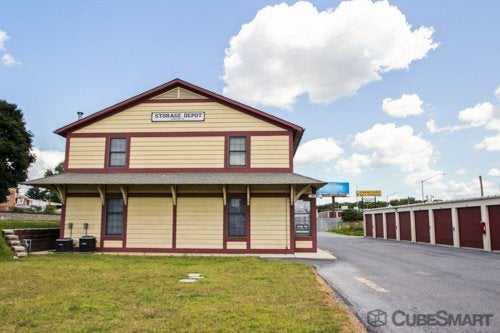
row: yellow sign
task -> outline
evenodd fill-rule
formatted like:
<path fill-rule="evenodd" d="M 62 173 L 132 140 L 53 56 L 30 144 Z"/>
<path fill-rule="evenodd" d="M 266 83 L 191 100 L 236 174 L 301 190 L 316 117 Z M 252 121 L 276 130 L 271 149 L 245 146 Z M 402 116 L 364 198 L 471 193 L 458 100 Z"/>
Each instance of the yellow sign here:
<path fill-rule="evenodd" d="M 383 195 L 381 190 L 362 190 L 360 191 L 356 191 L 356 195 L 359 197 L 374 197 Z"/>

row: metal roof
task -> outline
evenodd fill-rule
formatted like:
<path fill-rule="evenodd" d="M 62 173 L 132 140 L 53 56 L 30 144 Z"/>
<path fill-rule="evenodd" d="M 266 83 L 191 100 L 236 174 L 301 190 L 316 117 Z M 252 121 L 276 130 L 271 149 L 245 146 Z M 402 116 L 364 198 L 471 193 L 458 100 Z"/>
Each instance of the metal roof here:
<path fill-rule="evenodd" d="M 194 185 L 198 184 L 205 185 L 267 185 L 290 184 L 311 184 L 318 188 L 326 184 L 326 182 L 297 174 L 293 173 L 229 173 L 223 172 L 201 173 L 69 173 L 71 172 L 27 181 L 23 184 L 43 187 L 45 185 L 66 185 L 87 184 L 110 185 L 174 185 L 189 184 Z"/>
<path fill-rule="evenodd" d="M 413 208 L 425 206 L 445 206 L 451 204 L 455 204 L 472 202 L 479 201 L 496 200 L 500 200 L 500 195 L 494 195 L 490 196 L 476 197 L 464 198 L 460 198 L 456 199 L 439 201 L 425 202 L 404 205 L 380 207 L 362 210 L 366 213 L 374 212 L 378 211 L 395 210 L 400 210 L 409 208 Z"/>

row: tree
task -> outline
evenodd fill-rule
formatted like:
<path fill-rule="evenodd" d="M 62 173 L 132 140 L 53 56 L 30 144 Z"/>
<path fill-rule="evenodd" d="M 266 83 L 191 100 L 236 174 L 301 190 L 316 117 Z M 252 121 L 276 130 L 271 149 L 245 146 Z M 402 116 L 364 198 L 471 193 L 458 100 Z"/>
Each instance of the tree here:
<path fill-rule="evenodd" d="M 35 156 L 31 153 L 32 143 L 32 133 L 27 130 L 22 111 L 15 104 L 11 104 L 3 100 L 0 100 L 0 202 L 5 201 L 8 194 L 8 188 L 13 187 L 17 187 L 18 183 L 27 179 L 27 171 L 30 165 L 35 160 Z"/>
<path fill-rule="evenodd" d="M 33 199 L 37 199 L 52 202 L 56 202 L 60 203 L 61 201 L 56 190 L 50 189 L 31 187 L 26 193 L 27 196 Z M 48 177 L 60 174 L 64 172 L 64 162 L 60 162 L 54 169 L 47 169 L 44 174 L 45 177 Z"/>
<path fill-rule="evenodd" d="M 342 212 L 342 221 L 347 222 L 352 222 L 359 221 L 363 220 L 363 215 L 362 211 L 353 209 L 347 209 Z"/>
<path fill-rule="evenodd" d="M 50 202 L 56 202 L 60 203 L 61 201 L 58 194 L 55 190 L 51 189 L 47 189 L 45 192 L 45 200 L 49 201 Z M 44 176 L 47 177 L 56 175 L 60 174 L 64 172 L 64 162 L 61 162 L 56 166 L 54 170 L 48 169 L 45 172 Z"/>
<path fill-rule="evenodd" d="M 30 187 L 26 193 L 26 197 L 27 196 L 30 198 L 40 200 L 45 200 L 45 191 L 42 191 L 40 188 L 36 187 Z"/>

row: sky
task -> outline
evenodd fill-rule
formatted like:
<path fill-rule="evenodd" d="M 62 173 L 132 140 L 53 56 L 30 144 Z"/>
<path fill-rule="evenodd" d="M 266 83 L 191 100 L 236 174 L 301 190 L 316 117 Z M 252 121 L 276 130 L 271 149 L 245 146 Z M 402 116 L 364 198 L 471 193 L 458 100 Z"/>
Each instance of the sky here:
<path fill-rule="evenodd" d="M 63 159 L 64 139 L 54 134 L 53 130 L 75 120 L 77 110 L 89 114 L 177 77 L 231 97 L 302 126 L 306 130 L 294 161 L 296 172 L 329 181 L 349 181 L 352 196 L 356 190 L 381 189 L 384 199 L 420 195 L 420 180 L 430 178 L 425 184 L 425 195 L 440 199 L 479 196 L 478 175 L 483 176 L 486 195 L 500 194 L 500 84 L 499 1 L 477 1 L 473 7 L 466 1 L 355 1 L 219 1 L 215 2 L 195 1 L 91 1 L 79 2 L 57 1 L 43 2 L 5 1 L 0 6 L 0 98 L 16 104 L 24 111 L 27 126 L 34 136 L 34 152 L 39 158 L 30 171 L 30 178 L 39 176 L 45 168 L 53 167 Z"/>

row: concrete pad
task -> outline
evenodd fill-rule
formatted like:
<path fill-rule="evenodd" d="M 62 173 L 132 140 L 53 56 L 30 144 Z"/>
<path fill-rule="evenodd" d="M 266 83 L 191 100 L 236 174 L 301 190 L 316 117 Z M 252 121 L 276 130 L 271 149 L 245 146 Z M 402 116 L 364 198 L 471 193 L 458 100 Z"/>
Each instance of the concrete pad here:
<path fill-rule="evenodd" d="M 194 283 L 198 281 L 197 279 L 192 279 L 186 278 L 188 279 L 180 279 L 179 282 L 184 283 Z"/>
<path fill-rule="evenodd" d="M 188 276 L 189 279 L 203 279 L 203 276 L 199 273 L 189 273 Z"/>
<path fill-rule="evenodd" d="M 292 254 L 266 254 L 260 255 L 261 258 L 284 259 L 297 259 L 320 260 L 336 260 L 335 256 L 329 252 L 318 248 L 316 252 L 299 252 Z"/>

